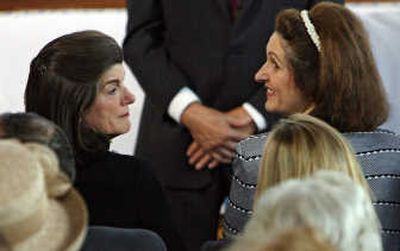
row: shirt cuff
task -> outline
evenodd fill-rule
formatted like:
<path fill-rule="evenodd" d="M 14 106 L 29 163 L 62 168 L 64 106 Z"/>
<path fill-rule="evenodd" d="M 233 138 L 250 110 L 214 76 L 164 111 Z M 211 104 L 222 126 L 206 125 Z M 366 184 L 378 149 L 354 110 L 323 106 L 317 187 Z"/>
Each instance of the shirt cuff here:
<path fill-rule="evenodd" d="M 242 106 L 248 113 L 252 119 L 256 126 L 258 131 L 262 131 L 262 130 L 266 129 L 267 125 L 266 120 L 262 114 L 249 103 L 245 102 Z"/>
<path fill-rule="evenodd" d="M 200 102 L 199 98 L 191 89 L 187 87 L 183 87 L 174 97 L 170 103 L 168 108 L 168 112 L 169 116 L 173 118 L 177 123 L 180 123 L 181 116 L 182 114 L 189 105 L 194 102 Z"/>

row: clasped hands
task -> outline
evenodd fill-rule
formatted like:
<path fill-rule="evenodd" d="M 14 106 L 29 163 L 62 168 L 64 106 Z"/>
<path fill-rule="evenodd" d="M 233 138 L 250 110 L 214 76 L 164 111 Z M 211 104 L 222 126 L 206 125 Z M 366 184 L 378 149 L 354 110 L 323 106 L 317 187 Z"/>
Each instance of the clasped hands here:
<path fill-rule="evenodd" d="M 196 171 L 207 167 L 211 169 L 216 167 L 222 163 L 231 163 L 234 156 L 237 143 L 255 132 L 255 126 L 251 118 L 245 110 L 241 107 L 237 107 L 227 112 L 221 112 L 215 109 L 207 107 L 196 102 L 189 105 L 182 115 L 181 121 L 187 128 L 190 132 L 193 138 L 193 142 L 189 146 L 186 153 L 189 159 L 189 163 L 195 166 Z"/>

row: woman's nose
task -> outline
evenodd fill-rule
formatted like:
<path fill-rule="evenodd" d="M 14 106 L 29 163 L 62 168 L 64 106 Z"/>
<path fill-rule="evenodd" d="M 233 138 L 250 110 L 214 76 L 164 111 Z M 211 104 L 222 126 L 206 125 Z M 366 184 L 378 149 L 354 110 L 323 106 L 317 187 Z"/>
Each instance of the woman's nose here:
<path fill-rule="evenodd" d="M 267 74 L 266 63 L 264 63 L 261 67 L 256 73 L 254 77 L 256 82 L 263 83 L 265 83 L 266 82 L 268 78 L 267 79 Z"/>
<path fill-rule="evenodd" d="M 135 102 L 136 99 L 134 94 L 129 90 L 125 86 L 124 91 L 125 91 L 124 96 L 124 104 L 129 105 Z"/>

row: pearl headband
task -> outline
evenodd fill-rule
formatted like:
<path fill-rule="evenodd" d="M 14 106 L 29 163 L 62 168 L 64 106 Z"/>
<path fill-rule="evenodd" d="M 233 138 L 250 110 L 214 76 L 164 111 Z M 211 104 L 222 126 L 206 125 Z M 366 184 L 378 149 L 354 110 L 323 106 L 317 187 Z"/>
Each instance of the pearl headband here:
<path fill-rule="evenodd" d="M 319 53 L 321 50 L 321 45 L 320 38 L 317 32 L 316 31 L 315 27 L 312 23 L 309 17 L 308 12 L 307 10 L 302 10 L 300 13 L 300 15 L 308 33 L 312 41 L 316 47 Z"/>

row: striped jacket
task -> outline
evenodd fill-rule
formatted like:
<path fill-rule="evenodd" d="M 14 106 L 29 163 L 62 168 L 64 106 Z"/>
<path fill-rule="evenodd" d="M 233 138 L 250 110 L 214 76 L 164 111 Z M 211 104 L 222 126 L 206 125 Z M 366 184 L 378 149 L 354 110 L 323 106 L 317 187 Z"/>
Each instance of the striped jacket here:
<path fill-rule="evenodd" d="M 375 195 L 374 206 L 382 226 L 382 237 L 385 250 L 400 250 L 400 136 L 386 130 L 379 129 L 372 132 L 363 132 L 345 133 L 343 134 L 350 142 L 355 152 L 369 185 Z M 267 136 L 267 134 L 259 134 L 248 138 L 242 141 L 238 144 L 236 157 L 233 164 L 232 182 L 228 202 L 228 206 L 224 216 L 224 232 L 227 237 L 231 237 L 241 231 L 252 213 L 253 196 L 254 196 L 258 174 L 259 164 Z"/>

